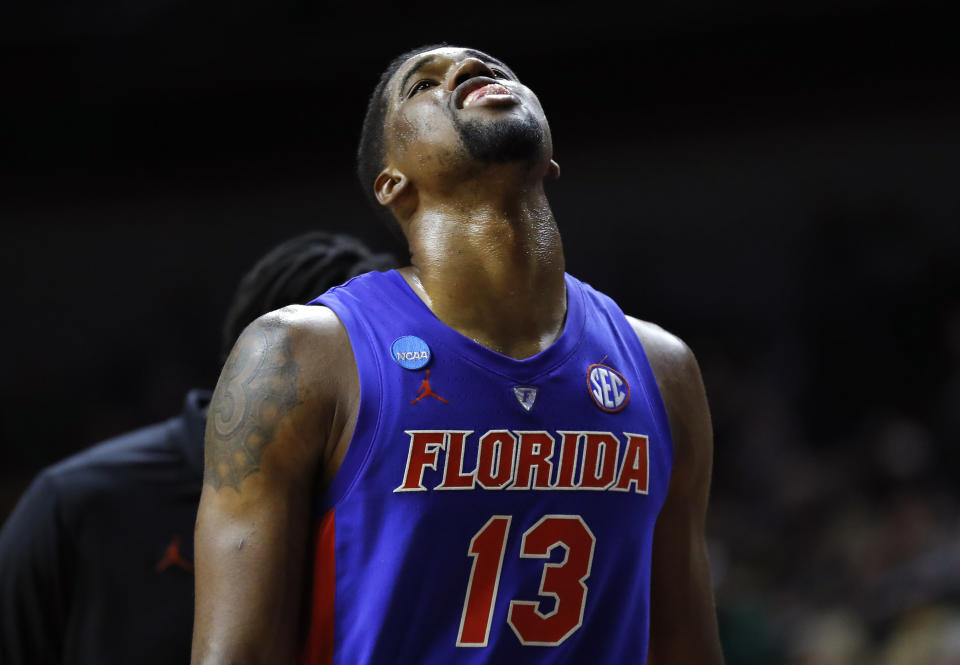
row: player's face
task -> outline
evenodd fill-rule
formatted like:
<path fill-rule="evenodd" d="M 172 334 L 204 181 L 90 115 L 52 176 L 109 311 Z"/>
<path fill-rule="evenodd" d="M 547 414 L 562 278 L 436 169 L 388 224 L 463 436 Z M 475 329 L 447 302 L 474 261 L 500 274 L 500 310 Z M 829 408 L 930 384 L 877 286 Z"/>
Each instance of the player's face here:
<path fill-rule="evenodd" d="M 464 163 L 485 164 L 523 162 L 532 164 L 549 161 L 552 151 L 549 127 L 542 108 L 535 94 L 521 82 L 505 64 L 482 52 L 463 48 L 445 47 L 413 56 L 398 69 L 387 86 L 388 104 L 386 127 L 388 161 L 415 179 L 418 173 L 442 173 Z"/>

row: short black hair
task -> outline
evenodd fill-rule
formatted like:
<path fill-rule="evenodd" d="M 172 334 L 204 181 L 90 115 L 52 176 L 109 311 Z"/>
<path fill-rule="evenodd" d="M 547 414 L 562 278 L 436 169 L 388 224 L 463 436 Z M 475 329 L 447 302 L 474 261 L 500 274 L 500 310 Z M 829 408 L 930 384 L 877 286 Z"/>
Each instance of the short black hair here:
<path fill-rule="evenodd" d="M 315 231 L 292 238 L 277 245 L 265 255 L 241 278 L 223 324 L 221 344 L 221 364 L 225 361 L 236 340 L 247 325 L 264 314 L 291 304 L 305 304 L 330 288 L 370 270 L 387 270 L 398 266 L 396 259 L 391 254 L 373 252 L 358 239 L 348 235 Z"/>
<path fill-rule="evenodd" d="M 386 151 L 384 126 L 388 107 L 388 101 L 385 96 L 386 85 L 404 62 L 421 53 L 448 46 L 445 42 L 422 46 L 408 51 L 394 58 L 383 72 L 369 99 L 362 127 L 357 153 L 357 173 L 364 195 L 397 238 L 406 246 L 399 224 L 390 211 L 380 204 L 373 193 L 373 184 L 385 165 Z"/>

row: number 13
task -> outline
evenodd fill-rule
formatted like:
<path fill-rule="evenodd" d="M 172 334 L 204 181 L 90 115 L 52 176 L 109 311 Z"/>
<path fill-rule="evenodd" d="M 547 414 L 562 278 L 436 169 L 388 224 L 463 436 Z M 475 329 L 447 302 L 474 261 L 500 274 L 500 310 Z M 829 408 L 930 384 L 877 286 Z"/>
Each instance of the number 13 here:
<path fill-rule="evenodd" d="M 554 547 L 564 547 L 565 555 L 561 563 L 544 563 L 539 595 L 555 597 L 555 607 L 547 615 L 540 611 L 538 601 L 510 601 L 507 622 L 523 645 L 558 646 L 581 626 L 585 607 L 587 588 L 584 584 L 591 572 L 595 537 L 579 515 L 545 515 L 522 535 L 520 558 L 549 558 Z M 495 515 L 472 537 L 467 554 L 474 559 L 467 588 L 457 642 L 457 647 L 483 647 L 488 645 L 491 620 L 499 585 L 507 538 L 513 516 Z"/>

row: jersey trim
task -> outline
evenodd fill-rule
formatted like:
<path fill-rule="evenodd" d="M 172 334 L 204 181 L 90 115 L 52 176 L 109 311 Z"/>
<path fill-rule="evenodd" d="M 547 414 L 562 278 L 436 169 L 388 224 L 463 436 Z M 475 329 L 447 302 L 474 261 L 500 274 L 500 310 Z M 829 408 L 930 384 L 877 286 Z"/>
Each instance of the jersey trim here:
<path fill-rule="evenodd" d="M 443 346 L 482 369 L 521 384 L 535 383 L 537 379 L 550 373 L 565 363 L 578 349 L 583 339 L 586 322 L 584 296 L 579 282 L 568 274 L 564 275 L 567 306 L 566 316 L 561 333 L 551 345 L 539 353 L 524 359 L 518 359 L 504 355 L 486 347 L 463 335 L 440 320 L 412 289 L 400 273 L 394 269 L 384 274 L 403 297 L 408 306 L 418 313 L 418 318 L 430 332 L 424 331 L 432 343 Z"/>
<path fill-rule="evenodd" d="M 315 545 L 315 558 L 313 572 L 313 594 L 311 604 L 310 631 L 297 665 L 331 665 L 333 661 L 335 638 L 335 602 L 336 580 L 335 553 L 335 512 L 332 508 L 323 517 L 317 529 Z"/>
<path fill-rule="evenodd" d="M 353 312 L 356 305 L 341 301 L 341 298 L 355 298 L 342 288 L 335 288 L 308 304 L 327 306 L 340 319 L 349 337 L 357 369 L 360 397 L 360 405 L 353 434 L 341 465 L 317 507 L 319 514 L 329 510 L 345 498 L 359 479 L 375 446 L 382 419 L 382 373 L 379 359 L 376 352 L 375 336 L 369 331 L 365 320 Z"/>

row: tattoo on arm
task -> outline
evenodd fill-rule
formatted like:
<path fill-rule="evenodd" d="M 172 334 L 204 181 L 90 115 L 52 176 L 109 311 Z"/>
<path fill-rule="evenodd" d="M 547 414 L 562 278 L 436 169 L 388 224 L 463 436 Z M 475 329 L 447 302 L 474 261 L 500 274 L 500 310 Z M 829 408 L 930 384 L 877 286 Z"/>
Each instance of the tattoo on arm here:
<path fill-rule="evenodd" d="M 259 470 L 259 463 L 265 449 L 274 439 L 282 415 L 298 405 L 297 382 L 299 368 L 293 357 L 289 339 L 280 326 L 257 324 L 248 328 L 238 341 L 224 367 L 208 412 L 206 431 L 204 480 L 217 490 L 227 485 L 239 492 L 242 481 Z"/>

